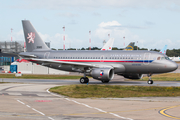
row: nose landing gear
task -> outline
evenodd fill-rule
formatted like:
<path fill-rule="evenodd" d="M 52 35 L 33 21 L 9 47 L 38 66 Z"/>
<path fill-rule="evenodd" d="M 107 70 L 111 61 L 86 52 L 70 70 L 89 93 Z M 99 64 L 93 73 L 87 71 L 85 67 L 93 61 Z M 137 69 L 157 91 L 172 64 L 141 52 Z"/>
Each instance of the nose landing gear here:
<path fill-rule="evenodd" d="M 146 82 L 149 84 L 153 84 L 153 80 L 151 79 L 151 75 L 153 74 L 148 74 L 149 80 Z"/>

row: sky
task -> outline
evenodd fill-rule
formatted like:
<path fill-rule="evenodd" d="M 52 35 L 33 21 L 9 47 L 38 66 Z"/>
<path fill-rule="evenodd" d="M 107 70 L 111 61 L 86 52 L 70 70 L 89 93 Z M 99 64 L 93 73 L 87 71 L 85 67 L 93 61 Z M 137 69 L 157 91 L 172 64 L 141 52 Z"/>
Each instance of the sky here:
<path fill-rule="evenodd" d="M 24 41 L 24 35 L 22 25 L 22 19 L 30 20 L 33 25 L 40 35 L 45 42 L 50 42 L 52 48 L 59 49 L 63 49 L 63 36 L 64 34 L 66 39 L 65 44 L 66 48 L 86 48 L 90 46 L 89 39 L 91 37 L 91 47 L 97 47 L 101 48 L 103 45 L 103 40 L 109 41 L 109 33 L 111 38 L 114 38 L 114 43 L 113 47 L 123 48 L 123 47 L 128 45 L 131 42 L 135 42 L 135 44 L 141 48 L 155 49 L 162 49 L 164 45 L 168 45 L 167 49 L 180 49 L 180 0 L 0 0 L 0 41 L 10 41 L 12 36 L 14 41 Z M 63 26 L 65 26 L 65 33 L 63 30 Z M 89 31 L 91 31 L 91 35 L 89 35 Z M 11 34 L 11 28 L 13 29 Z"/>

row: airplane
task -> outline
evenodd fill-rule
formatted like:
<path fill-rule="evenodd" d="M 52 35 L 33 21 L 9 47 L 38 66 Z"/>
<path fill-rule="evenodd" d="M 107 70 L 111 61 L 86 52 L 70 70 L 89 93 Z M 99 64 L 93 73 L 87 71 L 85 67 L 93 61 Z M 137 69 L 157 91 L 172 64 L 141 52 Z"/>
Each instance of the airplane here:
<path fill-rule="evenodd" d="M 112 50 L 112 47 L 114 42 L 114 38 L 110 38 L 106 44 L 105 44 L 101 50 Z"/>
<path fill-rule="evenodd" d="M 171 61 L 167 56 L 158 52 L 152 51 L 147 51 L 141 50 L 137 51 L 111 50 L 103 51 L 105 50 L 82 50 L 78 51 L 68 50 L 64 50 L 54 51 L 47 47 L 47 46 L 41 38 L 29 20 L 22 20 L 22 22 L 27 50 L 27 52 L 18 53 L 20 57 L 34 63 L 56 69 L 61 70 L 72 72 L 79 72 L 84 74 L 84 76 L 80 78 L 80 83 L 88 83 L 89 79 L 85 76 L 90 76 L 97 80 L 99 80 L 103 83 L 107 83 L 112 80 L 115 74 L 123 76 L 130 79 L 140 79 L 143 73 L 149 76 L 148 84 L 153 84 L 153 80 L 151 78 L 152 74 L 170 72 L 176 70 L 178 66 L 175 62 Z"/>
<path fill-rule="evenodd" d="M 127 50 L 134 50 L 134 46 L 135 42 L 130 42 L 129 45 L 124 49 Z"/>
<path fill-rule="evenodd" d="M 163 48 L 164 49 L 161 49 L 160 53 L 165 54 L 166 54 L 167 46 L 166 44 Z"/>

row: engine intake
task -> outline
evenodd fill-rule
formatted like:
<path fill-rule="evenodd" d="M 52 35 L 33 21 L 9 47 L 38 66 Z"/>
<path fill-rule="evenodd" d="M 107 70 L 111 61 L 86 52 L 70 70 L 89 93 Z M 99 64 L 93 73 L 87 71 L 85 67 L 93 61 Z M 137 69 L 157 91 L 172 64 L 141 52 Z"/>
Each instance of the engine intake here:
<path fill-rule="evenodd" d="M 113 79 L 114 75 L 114 70 L 110 68 L 96 68 L 92 70 L 91 75 L 94 79 L 106 81 L 108 82 L 109 81 L 112 79 Z"/>

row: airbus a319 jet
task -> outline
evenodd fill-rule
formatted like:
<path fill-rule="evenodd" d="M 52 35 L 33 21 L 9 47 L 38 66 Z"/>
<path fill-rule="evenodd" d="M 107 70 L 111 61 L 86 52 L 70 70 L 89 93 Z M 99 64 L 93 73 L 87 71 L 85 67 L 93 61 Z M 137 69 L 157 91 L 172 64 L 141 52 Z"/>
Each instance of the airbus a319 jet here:
<path fill-rule="evenodd" d="M 82 50 L 76 51 L 66 50 L 54 51 L 48 48 L 35 29 L 32 25 L 29 20 L 23 20 L 22 22 L 27 49 L 27 52 L 19 53 L 19 56 L 34 63 L 56 69 L 61 70 L 73 72 L 77 72 L 84 73 L 84 76 L 80 80 L 81 83 L 88 83 L 89 79 L 85 76 L 90 76 L 97 80 L 99 80 L 103 83 L 107 83 L 112 80 L 115 74 L 123 76 L 130 79 L 140 79 L 142 76 L 142 74 L 148 74 L 149 77 L 148 84 L 153 84 L 151 77 L 152 74 L 170 72 L 176 70 L 178 66 L 175 62 L 171 61 L 167 56 L 158 52 L 138 50 L 134 51 L 114 50 L 105 51 L 101 50 Z"/>

